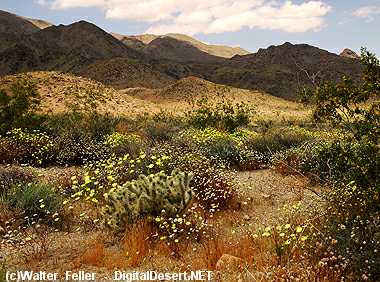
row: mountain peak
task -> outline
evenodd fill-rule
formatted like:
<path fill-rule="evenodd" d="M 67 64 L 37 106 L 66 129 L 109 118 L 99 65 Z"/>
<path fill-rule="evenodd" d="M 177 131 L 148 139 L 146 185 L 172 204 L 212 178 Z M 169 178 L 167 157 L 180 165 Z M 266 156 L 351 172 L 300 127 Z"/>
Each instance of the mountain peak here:
<path fill-rule="evenodd" d="M 343 50 L 340 54 L 340 56 L 353 59 L 360 59 L 360 57 L 357 53 L 350 49 L 347 48 Z"/>

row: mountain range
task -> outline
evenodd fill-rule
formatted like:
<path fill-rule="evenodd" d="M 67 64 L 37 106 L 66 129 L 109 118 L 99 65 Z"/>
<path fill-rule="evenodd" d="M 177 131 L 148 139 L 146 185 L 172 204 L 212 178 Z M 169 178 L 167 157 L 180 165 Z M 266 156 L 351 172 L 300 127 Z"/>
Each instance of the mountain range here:
<path fill-rule="evenodd" d="M 153 88 L 163 88 L 182 78 L 194 76 L 216 83 L 240 88 L 261 90 L 276 96 L 292 100 L 297 98 L 297 92 L 306 85 L 315 85 L 324 79 L 337 81 L 345 74 L 349 75 L 358 80 L 362 71 L 359 61 L 352 51 L 347 50 L 339 55 L 305 44 L 294 45 L 290 43 L 270 47 L 251 54 L 240 48 L 205 44 L 188 36 L 179 34 L 127 36 L 108 33 L 92 23 L 82 21 L 67 25 L 54 25 L 42 20 L 24 18 L 4 11 L 0 11 L 0 76 L 31 71 L 60 71 L 88 77 L 119 89 L 138 87 Z"/>

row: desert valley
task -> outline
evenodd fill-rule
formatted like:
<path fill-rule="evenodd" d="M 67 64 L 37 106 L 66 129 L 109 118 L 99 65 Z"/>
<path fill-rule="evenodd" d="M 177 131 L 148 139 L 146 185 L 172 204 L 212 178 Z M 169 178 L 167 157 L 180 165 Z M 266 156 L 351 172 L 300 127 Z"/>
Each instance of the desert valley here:
<path fill-rule="evenodd" d="M 42 271 L 62 274 L 66 271 L 96 273 L 96 281 L 113 281 L 115 272 L 154 271 L 168 273 L 211 271 L 212 281 L 380 281 L 380 184 L 379 180 L 380 88 L 380 65 L 377 57 L 364 47 L 359 55 L 348 48 L 337 54 L 306 44 L 294 44 L 287 42 L 251 53 L 239 47 L 207 44 L 183 34 L 171 33 L 164 35 L 143 34 L 133 36 L 106 32 L 91 22 L 81 21 L 66 25 L 55 25 L 42 19 L 32 19 L 0 10 L 0 281 L 10 281 L 7 275 L 18 270 Z"/>

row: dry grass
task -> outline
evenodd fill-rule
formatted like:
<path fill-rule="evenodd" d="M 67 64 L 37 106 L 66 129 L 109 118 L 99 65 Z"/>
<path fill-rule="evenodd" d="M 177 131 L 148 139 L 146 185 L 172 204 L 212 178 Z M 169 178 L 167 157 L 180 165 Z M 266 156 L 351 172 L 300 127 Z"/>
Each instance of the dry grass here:
<path fill-rule="evenodd" d="M 285 122 L 295 122 L 309 120 L 312 110 L 299 103 L 289 101 L 260 92 L 251 90 L 240 89 L 214 83 L 195 77 L 184 78 L 161 89 L 135 88 L 130 88 L 123 90 L 118 90 L 106 86 L 99 82 L 87 78 L 56 72 L 44 72 L 40 71 L 7 76 L 0 79 L 3 88 L 7 89 L 16 79 L 27 78 L 36 82 L 38 90 L 42 98 L 38 111 L 39 113 L 59 114 L 74 110 L 85 112 L 95 110 L 100 113 L 108 113 L 121 116 L 134 116 L 144 113 L 154 114 L 163 111 L 171 112 L 177 115 L 182 115 L 194 107 L 188 102 L 206 97 L 213 102 L 225 97 L 229 98 L 237 103 L 244 102 L 256 109 L 253 118 L 253 122 L 264 122 L 268 123 Z"/>
<path fill-rule="evenodd" d="M 196 77 L 189 77 L 180 80 L 173 84 L 165 88 L 159 89 L 133 88 L 121 91 L 126 94 L 154 104 L 161 109 L 171 112 L 178 113 L 184 113 L 193 108 L 193 105 L 188 102 L 207 97 L 206 98 L 212 101 L 216 101 L 225 97 L 229 98 L 235 102 L 244 102 L 255 108 L 253 121 L 258 122 L 265 120 L 265 122 L 271 122 L 287 121 L 294 122 L 309 119 L 311 113 L 310 109 L 299 103 L 289 101 L 267 94 L 258 91 L 241 89 L 213 83 Z"/>
<path fill-rule="evenodd" d="M 150 222 L 143 220 L 139 221 L 128 228 L 125 232 L 123 247 L 124 253 L 127 258 L 129 266 L 134 267 L 139 266 L 148 255 L 150 251 L 150 248 L 152 244 L 152 237 L 154 234 L 154 228 Z"/>
<path fill-rule="evenodd" d="M 81 263 L 87 265 L 93 266 L 97 266 L 99 267 L 103 265 L 105 257 L 105 248 L 103 240 L 100 236 L 94 240 L 90 245 L 88 249 L 86 250 L 81 259 Z"/>
<path fill-rule="evenodd" d="M 0 79 L 0 83 L 5 90 L 9 89 L 10 85 L 18 79 L 29 79 L 35 82 L 39 93 L 41 97 L 41 103 L 38 109 L 39 113 L 60 114 L 75 110 L 85 112 L 95 110 L 100 113 L 121 114 L 133 115 L 145 112 L 156 112 L 157 110 L 155 106 L 147 101 L 143 101 L 122 93 L 110 87 L 108 87 L 99 82 L 87 78 L 56 72 L 44 72 L 33 72 L 6 76 Z"/>

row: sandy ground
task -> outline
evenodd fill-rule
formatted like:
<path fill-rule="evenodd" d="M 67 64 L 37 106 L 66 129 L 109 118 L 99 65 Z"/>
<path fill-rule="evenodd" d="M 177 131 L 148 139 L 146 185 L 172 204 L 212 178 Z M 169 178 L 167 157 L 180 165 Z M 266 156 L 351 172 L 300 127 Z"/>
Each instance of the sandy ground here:
<path fill-rule="evenodd" d="M 138 267 L 130 268 L 122 257 L 120 238 L 114 238 L 108 233 L 98 230 L 89 230 L 76 232 L 58 232 L 50 233 L 49 238 L 50 242 L 47 254 L 39 260 L 35 260 L 25 265 L 20 257 L 21 253 L 19 248 L 10 249 L 8 245 L 1 243 L 0 254 L 6 262 L 9 270 L 28 269 L 59 272 L 63 273 L 67 270 L 77 271 L 82 270 L 89 272 L 93 271 L 97 273 L 98 281 L 108 281 L 116 268 L 124 271 L 149 270 L 176 272 L 182 270 L 189 270 L 197 264 L 193 264 L 199 257 L 199 252 L 203 245 L 193 242 L 183 247 L 183 254 L 180 258 L 171 256 L 169 252 L 160 246 L 156 246 L 148 252 L 146 257 Z M 218 212 L 212 222 L 219 237 L 232 242 L 247 231 L 253 232 L 261 227 L 276 223 L 281 214 L 281 208 L 284 204 L 291 205 L 300 201 L 305 205 L 315 205 L 318 201 L 316 195 L 307 189 L 308 182 L 305 178 L 297 176 L 283 176 L 273 170 L 268 169 L 255 171 L 237 172 L 237 179 L 239 184 L 236 202 L 237 206 L 230 210 Z M 96 256 L 107 256 L 109 261 L 113 259 L 114 264 L 97 261 Z M 219 281 L 229 281 L 234 282 L 234 276 L 228 276 Z M 100 241 L 104 242 L 101 248 L 96 242 Z M 45 173 L 40 173 L 41 177 L 46 177 Z M 96 258 L 88 258 L 88 255 Z"/>

